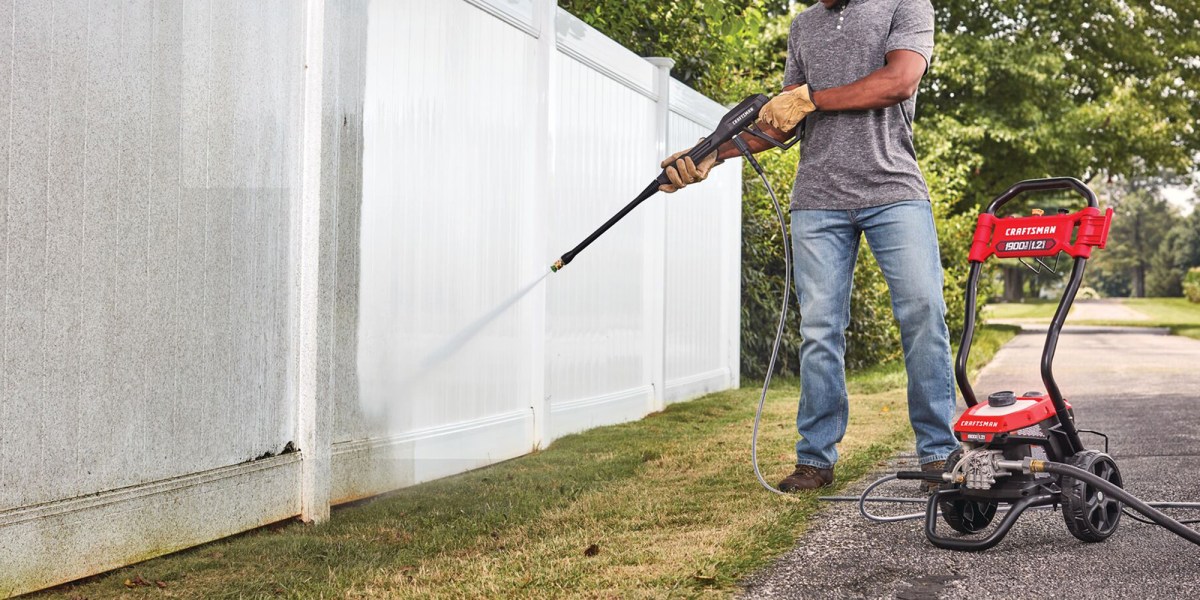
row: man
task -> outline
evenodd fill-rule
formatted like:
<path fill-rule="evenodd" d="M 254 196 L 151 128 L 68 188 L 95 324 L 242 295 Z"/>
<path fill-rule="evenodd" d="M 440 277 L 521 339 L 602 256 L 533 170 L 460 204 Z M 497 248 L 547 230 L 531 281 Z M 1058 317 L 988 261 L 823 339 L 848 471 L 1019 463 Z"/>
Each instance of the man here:
<path fill-rule="evenodd" d="M 950 425 L 956 407 L 942 285 L 943 277 L 928 191 L 916 160 L 911 128 L 918 84 L 928 66 L 933 48 L 933 10 L 929 0 L 823 0 L 800 13 L 791 24 L 783 90 L 761 111 L 759 126 L 781 142 L 795 136 L 798 125 L 804 126 L 802 149 L 790 206 L 796 288 L 801 310 L 800 392 L 796 470 L 778 485 L 784 492 L 814 489 L 833 483 L 837 449 L 847 427 L 848 409 L 844 359 L 853 273 L 861 237 L 865 237 L 889 285 L 894 314 L 899 322 L 908 380 L 909 417 L 916 435 L 918 456 L 923 470 L 940 472 L 948 455 L 958 447 Z M 730 143 L 696 163 L 677 154 L 662 162 L 672 183 L 661 188 L 668 193 L 703 179 L 720 160 L 740 154 Z M 742 136 L 754 152 L 770 148 L 766 142 L 750 136 Z"/>

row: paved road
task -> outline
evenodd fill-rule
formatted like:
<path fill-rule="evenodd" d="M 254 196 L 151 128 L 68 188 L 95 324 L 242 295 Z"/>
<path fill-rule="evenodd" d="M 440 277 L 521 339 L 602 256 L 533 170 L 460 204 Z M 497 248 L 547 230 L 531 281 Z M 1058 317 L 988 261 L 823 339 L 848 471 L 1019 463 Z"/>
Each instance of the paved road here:
<path fill-rule="evenodd" d="M 851 504 L 836 504 L 817 517 L 790 553 L 746 582 L 746 598 L 1040 598 L 1063 597 L 1104 598 L 1188 598 L 1200 596 L 1200 549 L 1160 528 L 1123 518 L 1118 532 L 1105 543 L 1084 545 L 1067 532 L 1060 512 L 1028 511 L 998 546 L 984 553 L 959 553 L 937 549 L 926 542 L 919 521 L 875 525 L 863 519 Z M 1122 471 L 1126 489 L 1146 500 L 1200 501 L 1200 341 L 1167 335 L 1159 330 L 1108 328 L 1067 328 L 1060 341 L 1055 372 L 1059 385 L 1075 408 L 1080 428 L 1101 430 L 1111 437 L 1111 451 Z M 1037 364 L 1045 337 L 1032 326 L 1005 346 L 981 374 L 975 390 L 980 397 L 999 390 L 1042 390 Z M 911 467 L 911 458 L 897 458 L 878 474 Z M 858 493 L 874 476 L 853 485 L 849 493 Z M 893 482 L 894 488 L 911 489 L 912 482 Z"/>
<path fill-rule="evenodd" d="M 1118 299 L 1099 299 L 1095 300 L 1080 300 L 1075 303 L 1069 316 L 1072 321 L 1140 321 L 1149 320 L 1149 316 L 1125 304 Z"/>

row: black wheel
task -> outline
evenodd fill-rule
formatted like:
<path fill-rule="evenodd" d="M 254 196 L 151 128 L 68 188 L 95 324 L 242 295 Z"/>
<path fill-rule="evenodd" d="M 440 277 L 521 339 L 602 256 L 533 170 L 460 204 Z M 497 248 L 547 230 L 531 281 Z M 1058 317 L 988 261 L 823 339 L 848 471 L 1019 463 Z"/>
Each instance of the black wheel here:
<path fill-rule="evenodd" d="M 961 498 L 941 500 L 938 505 L 944 520 L 952 529 L 961 533 L 971 534 L 981 531 L 988 526 L 996 514 L 998 506 L 996 501 L 976 500 Z M 945 472 L 951 472 L 962 457 L 962 448 L 953 451 L 946 460 Z M 943 490 L 956 488 L 959 484 L 946 483 L 941 486 Z"/>
<path fill-rule="evenodd" d="M 1111 536 L 1117 529 L 1121 515 L 1122 503 L 1083 481 L 1064 475 L 1061 480 L 1064 518 L 1068 529 L 1072 535 L 1085 542 L 1100 542 Z M 1122 483 L 1120 472 L 1114 460 L 1105 453 L 1093 450 L 1084 450 L 1072 456 L 1066 464 L 1092 473 L 1120 487 Z"/>

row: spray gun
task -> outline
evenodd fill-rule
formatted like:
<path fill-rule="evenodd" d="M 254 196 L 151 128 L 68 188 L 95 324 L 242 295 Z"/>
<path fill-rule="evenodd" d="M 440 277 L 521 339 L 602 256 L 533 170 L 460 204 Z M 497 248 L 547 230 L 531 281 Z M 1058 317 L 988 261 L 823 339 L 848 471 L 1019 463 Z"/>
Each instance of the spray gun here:
<path fill-rule="evenodd" d="M 785 150 L 794 145 L 796 141 L 785 144 L 774 139 L 753 127 L 761 110 L 769 100 L 767 96 L 760 94 L 754 94 L 743 100 L 722 117 L 716 128 L 685 155 L 697 162 L 718 149 L 723 144 L 732 140 L 758 173 L 762 176 L 762 170 L 745 143 L 738 135 L 742 133 L 749 133 Z M 571 262 L 574 257 L 593 242 L 645 200 L 658 191 L 659 186 L 671 183 L 664 169 L 639 195 L 580 243 L 564 254 L 551 267 L 551 272 L 557 272 Z"/>

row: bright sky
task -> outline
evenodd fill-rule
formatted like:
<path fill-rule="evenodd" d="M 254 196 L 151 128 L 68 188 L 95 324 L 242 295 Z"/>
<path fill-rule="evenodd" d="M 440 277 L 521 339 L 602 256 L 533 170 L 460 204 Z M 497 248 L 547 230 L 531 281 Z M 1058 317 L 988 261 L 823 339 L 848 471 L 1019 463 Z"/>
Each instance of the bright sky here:
<path fill-rule="evenodd" d="M 1170 202 L 1180 207 L 1185 215 L 1189 214 L 1194 207 L 1197 199 L 1194 188 L 1187 186 L 1170 186 L 1162 189 L 1165 198 Z"/>

